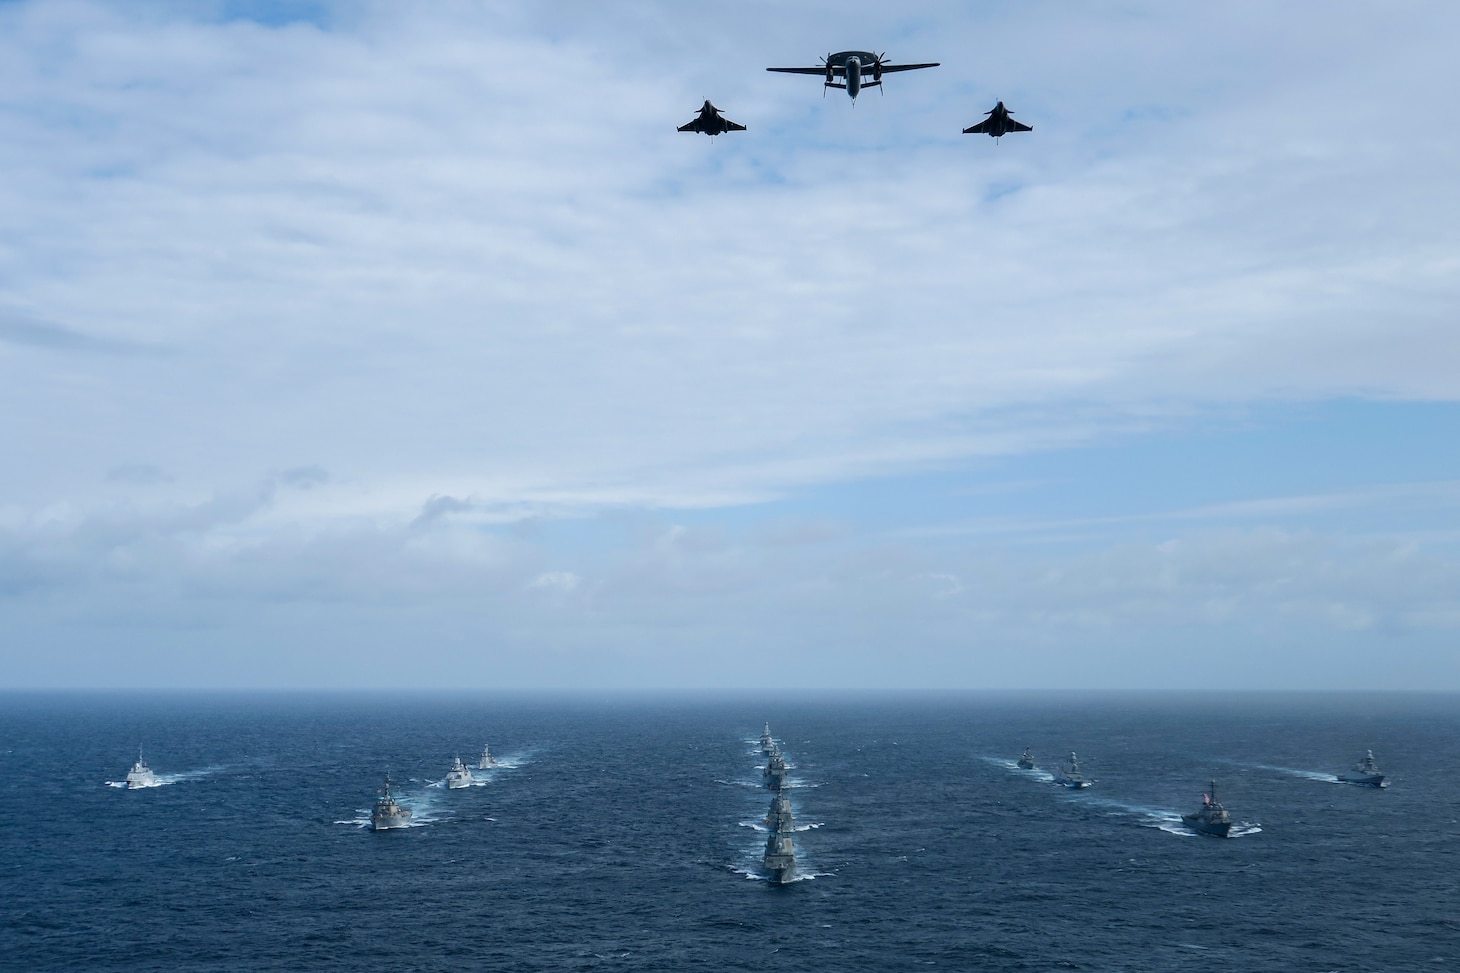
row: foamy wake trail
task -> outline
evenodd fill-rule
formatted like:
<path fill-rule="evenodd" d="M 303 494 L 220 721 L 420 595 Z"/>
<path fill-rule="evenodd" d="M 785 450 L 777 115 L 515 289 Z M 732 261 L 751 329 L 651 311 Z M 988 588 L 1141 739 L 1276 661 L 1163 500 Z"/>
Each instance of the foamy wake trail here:
<path fill-rule="evenodd" d="M 1252 764 L 1253 768 L 1273 771 L 1304 779 L 1327 783 L 1341 783 L 1334 774 L 1278 766 L 1274 765 Z"/>
<path fill-rule="evenodd" d="M 227 767 L 219 765 L 196 770 L 168 773 L 155 773 L 156 782 L 137 789 L 144 789 L 164 786 L 207 777 L 227 769 Z M 128 789 L 125 779 L 120 781 L 105 781 L 106 785 L 113 788 Z"/>
<path fill-rule="evenodd" d="M 1037 768 L 1029 770 L 1018 767 L 1017 761 L 1009 759 L 989 757 L 980 758 L 993 765 L 1028 778 L 1045 782 L 1053 782 L 1055 777 L 1047 771 Z"/>

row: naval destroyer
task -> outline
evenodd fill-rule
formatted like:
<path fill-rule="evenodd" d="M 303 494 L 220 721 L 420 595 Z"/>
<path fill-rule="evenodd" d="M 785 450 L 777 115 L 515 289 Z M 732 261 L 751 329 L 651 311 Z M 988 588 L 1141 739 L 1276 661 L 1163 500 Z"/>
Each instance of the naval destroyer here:
<path fill-rule="evenodd" d="M 1353 770 L 1348 773 L 1338 775 L 1338 781 L 1378 788 L 1384 786 L 1385 776 L 1381 771 L 1373 755 L 1372 750 L 1368 750 L 1355 766 Z"/>
<path fill-rule="evenodd" d="M 139 754 L 136 762 L 126 776 L 125 786 L 129 789 L 133 789 L 158 786 L 159 782 L 152 770 L 147 766 L 143 758 L 141 749 L 139 747 Z"/>
<path fill-rule="evenodd" d="M 778 748 L 769 753 L 767 765 L 763 770 L 763 776 L 767 787 L 773 790 L 779 790 L 785 783 L 788 771 L 787 766 Z"/>
<path fill-rule="evenodd" d="M 413 814 L 411 809 L 400 806 L 392 795 L 390 788 L 391 781 L 387 773 L 384 783 L 384 789 L 381 796 L 375 803 L 371 817 L 371 826 L 373 830 L 385 830 L 407 827 Z"/>
<path fill-rule="evenodd" d="M 1224 838 L 1228 837 L 1232 823 L 1229 812 L 1217 801 L 1215 781 L 1211 781 L 1211 792 L 1203 794 L 1203 806 L 1196 812 L 1181 815 L 1183 822 L 1189 827 L 1201 833 Z"/>
<path fill-rule="evenodd" d="M 771 733 L 767 722 L 764 726 L 763 732 L 760 739 L 760 746 L 762 753 L 767 755 L 777 748 Z"/>
<path fill-rule="evenodd" d="M 1059 771 L 1055 776 L 1055 782 L 1063 786 L 1075 789 L 1081 789 L 1089 786 L 1093 782 L 1084 776 L 1079 766 L 1076 754 L 1071 752 L 1069 760 L 1061 766 Z"/>
<path fill-rule="evenodd" d="M 468 787 L 473 784 L 473 777 L 470 770 L 463 762 L 458 754 L 455 758 L 451 768 L 446 775 L 445 782 L 448 789 L 456 789 Z"/>
<path fill-rule="evenodd" d="M 773 884 L 782 885 L 792 881 L 795 875 L 795 854 L 793 838 L 794 818 L 785 790 L 778 790 L 772 800 L 766 819 L 770 832 L 767 838 L 763 860 L 763 865 Z"/>
<path fill-rule="evenodd" d="M 1018 769 L 1029 770 L 1035 769 L 1035 764 L 1030 753 L 1030 749 L 1026 747 L 1017 762 Z"/>
<path fill-rule="evenodd" d="M 477 769 L 485 770 L 493 768 L 498 766 L 498 761 L 490 753 L 488 745 L 484 743 L 483 750 L 478 762 Z"/>

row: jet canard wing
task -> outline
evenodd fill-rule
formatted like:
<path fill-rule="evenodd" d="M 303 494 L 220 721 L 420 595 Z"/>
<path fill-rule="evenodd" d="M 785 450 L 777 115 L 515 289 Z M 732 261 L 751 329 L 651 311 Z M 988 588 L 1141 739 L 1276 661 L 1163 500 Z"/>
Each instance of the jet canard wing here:
<path fill-rule="evenodd" d="M 731 131 L 747 131 L 746 126 L 729 120 L 717 112 L 713 115 L 702 115 L 677 128 L 677 132 L 690 132 L 707 134 L 711 136 Z"/>

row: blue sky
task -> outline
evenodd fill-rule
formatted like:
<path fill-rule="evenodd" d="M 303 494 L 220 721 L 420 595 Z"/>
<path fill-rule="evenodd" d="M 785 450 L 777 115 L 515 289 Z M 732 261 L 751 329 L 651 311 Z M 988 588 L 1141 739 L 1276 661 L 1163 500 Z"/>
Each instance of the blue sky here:
<path fill-rule="evenodd" d="M 683 4 L 6 2 L 0 6 L 0 608 L 4 687 L 747 687 L 774 676 L 792 687 L 1460 689 L 1460 334 L 1460 223 L 1452 52 L 1460 15 L 1445 4 L 1238 4 L 1204 11 L 1153 4 Z M 765 71 L 849 47 L 941 63 L 857 99 Z M 711 141 L 674 132 L 707 97 L 750 130 Z M 997 141 L 959 134 L 1001 98 L 1035 131 Z"/>

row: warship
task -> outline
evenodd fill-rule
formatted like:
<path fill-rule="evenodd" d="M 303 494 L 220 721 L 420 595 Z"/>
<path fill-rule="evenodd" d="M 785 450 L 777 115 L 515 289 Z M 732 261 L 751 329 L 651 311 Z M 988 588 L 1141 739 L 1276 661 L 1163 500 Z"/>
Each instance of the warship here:
<path fill-rule="evenodd" d="M 768 722 L 767 722 L 764 727 L 760 740 L 760 747 L 763 754 L 768 754 L 776 749 L 776 744 L 770 732 Z"/>
<path fill-rule="evenodd" d="M 487 770 L 498 766 L 498 762 L 490 753 L 488 745 L 484 743 L 483 750 L 476 769 Z"/>
<path fill-rule="evenodd" d="M 769 874 L 772 884 L 783 885 L 793 880 L 795 872 L 795 856 L 792 836 L 789 832 L 775 831 L 768 837 L 763 862 L 764 867 Z"/>
<path fill-rule="evenodd" d="M 1079 767 L 1076 754 L 1071 752 L 1069 761 L 1063 765 L 1055 776 L 1055 782 L 1063 786 L 1075 789 L 1087 788 L 1092 782 L 1084 776 Z"/>
<path fill-rule="evenodd" d="M 768 873 L 772 884 L 783 885 L 793 880 L 795 872 L 795 853 L 792 835 L 794 819 L 785 791 L 781 789 L 773 799 L 765 822 L 772 829 L 767 838 L 763 860 L 763 866 Z"/>
<path fill-rule="evenodd" d="M 446 775 L 445 782 L 448 789 L 456 789 L 468 787 L 473 784 L 473 778 L 470 770 L 462 761 L 458 754 L 455 758 L 451 768 Z"/>
<path fill-rule="evenodd" d="M 390 789 L 390 779 L 388 773 L 385 778 L 383 794 L 375 803 L 371 816 L 371 826 L 373 830 L 385 830 L 407 827 L 413 814 L 409 808 L 401 807 L 392 795 Z"/>
<path fill-rule="evenodd" d="M 1030 752 L 1029 748 L 1026 747 L 1023 753 L 1017 762 L 1018 769 L 1029 770 L 1035 769 L 1035 765 Z"/>
<path fill-rule="evenodd" d="M 1218 801 L 1216 795 L 1215 781 L 1211 781 L 1211 792 L 1203 794 L 1203 805 L 1199 811 L 1182 815 L 1182 820 L 1187 826 L 1200 833 L 1224 838 L 1228 837 L 1232 823 L 1229 813 Z"/>
<path fill-rule="evenodd" d="M 785 783 L 788 770 L 780 751 L 777 749 L 770 752 L 767 765 L 762 772 L 767 787 L 773 790 L 779 790 Z"/>
<path fill-rule="evenodd" d="M 776 792 L 771 803 L 764 822 L 774 831 L 792 831 L 794 827 L 794 816 L 785 789 Z"/>
<path fill-rule="evenodd" d="M 138 759 L 127 774 L 125 783 L 126 789 L 133 789 L 158 786 L 159 782 L 157 778 L 144 761 L 140 747 Z"/>
<path fill-rule="evenodd" d="M 1372 750 L 1368 750 L 1365 756 L 1359 760 L 1351 772 L 1338 775 L 1338 781 L 1378 788 L 1384 786 L 1385 776 L 1380 770 L 1374 757 Z"/>

